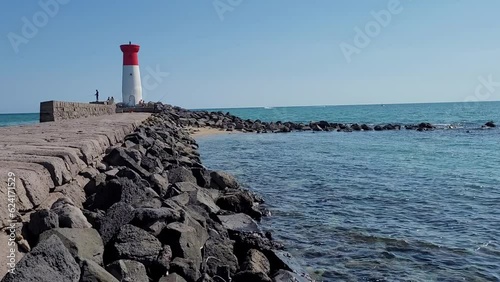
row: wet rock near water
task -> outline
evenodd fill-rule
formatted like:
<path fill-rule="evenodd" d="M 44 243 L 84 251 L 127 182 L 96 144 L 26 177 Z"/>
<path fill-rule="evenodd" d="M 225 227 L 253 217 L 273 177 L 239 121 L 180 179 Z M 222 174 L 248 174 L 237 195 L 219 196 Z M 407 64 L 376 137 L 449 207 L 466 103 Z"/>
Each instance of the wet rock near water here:
<path fill-rule="evenodd" d="M 488 123 L 487 121 L 483 127 L 492 128 L 496 127 L 496 125 L 493 121 L 489 121 Z"/>
<path fill-rule="evenodd" d="M 262 199 L 244 188 L 233 176 L 221 171 L 212 171 L 202 166 L 195 140 L 190 135 L 188 126 L 210 126 L 252 132 L 286 132 L 310 128 L 329 130 L 331 124 L 323 122 L 311 126 L 291 123 L 268 123 L 257 121 L 242 120 L 228 114 L 218 113 L 192 112 L 181 108 L 157 104 L 159 112 L 148 119 L 131 134 L 126 136 L 121 146 L 110 148 L 97 169 L 88 169 L 84 174 L 93 179 L 83 188 L 86 198 L 79 209 L 69 198 L 60 198 L 48 209 L 33 213 L 26 225 L 33 249 L 17 264 L 22 275 L 6 276 L 2 281 L 197 281 L 286 281 L 287 277 L 299 277 L 312 281 L 299 266 L 278 255 L 283 246 L 259 228 L 258 221 L 266 214 Z M 366 126 L 360 125 L 359 130 L 365 130 Z"/>

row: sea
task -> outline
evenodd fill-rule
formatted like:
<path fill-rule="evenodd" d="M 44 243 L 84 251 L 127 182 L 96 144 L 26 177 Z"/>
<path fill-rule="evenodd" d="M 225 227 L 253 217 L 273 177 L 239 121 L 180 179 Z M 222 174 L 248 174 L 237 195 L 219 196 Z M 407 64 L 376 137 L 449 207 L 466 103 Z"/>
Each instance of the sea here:
<path fill-rule="evenodd" d="M 500 102 L 472 102 L 468 103 L 401 104 L 345 106 L 278 107 L 219 109 L 210 110 L 228 112 L 241 118 L 265 121 L 283 121 L 304 122 L 325 120 L 330 122 L 378 124 L 410 124 L 428 122 L 438 126 L 439 130 L 423 132 L 410 130 L 370 132 L 302 132 L 267 134 L 220 134 L 197 138 L 202 161 L 207 168 L 232 172 L 245 187 L 260 194 L 265 200 L 272 216 L 262 219 L 262 229 L 272 231 L 275 239 L 284 243 L 286 248 L 307 271 L 318 281 L 500 281 L 500 128 L 487 129 L 482 127 L 487 121 L 494 121 L 500 126 Z M 0 115 L 0 126 L 38 122 L 38 114 Z"/>
<path fill-rule="evenodd" d="M 301 265 L 318 281 L 500 281 L 500 128 L 486 129 L 481 127 L 487 121 L 496 121 L 500 126 L 500 102 L 455 103 L 301 107 L 226 109 L 216 109 L 248 119 L 267 121 L 285 121 L 304 122 L 324 120 L 331 122 L 378 124 L 394 123 L 407 124 L 429 122 L 443 129 L 425 132 L 407 130 L 374 132 L 303 132 L 267 134 L 238 134 L 205 136 L 198 139 L 202 161 L 209 168 L 232 172 L 248 188 L 263 196 L 272 215 L 262 221 L 263 229 L 272 231 L 276 239 L 283 242 Z"/>

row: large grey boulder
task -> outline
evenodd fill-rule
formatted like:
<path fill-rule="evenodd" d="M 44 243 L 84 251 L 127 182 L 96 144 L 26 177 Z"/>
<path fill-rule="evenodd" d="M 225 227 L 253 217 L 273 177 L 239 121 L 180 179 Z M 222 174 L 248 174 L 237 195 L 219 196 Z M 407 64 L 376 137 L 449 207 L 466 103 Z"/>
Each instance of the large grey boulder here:
<path fill-rule="evenodd" d="M 275 282 L 287 282 L 291 281 L 298 282 L 309 282 L 313 281 L 313 280 L 307 277 L 305 277 L 293 272 L 281 269 L 279 270 L 278 270 L 274 276 L 272 281 Z"/>
<path fill-rule="evenodd" d="M 277 269 L 281 269 L 289 271 L 301 277 L 306 280 L 298 280 L 301 281 L 312 281 L 309 275 L 301 266 L 291 254 L 285 251 L 279 250 L 272 250 L 267 253 L 270 261 L 273 266 Z M 290 276 L 286 273 L 283 273 L 283 277 L 287 277 Z M 287 280 L 278 280 L 275 278 L 276 281 L 289 281 Z"/>
<path fill-rule="evenodd" d="M 224 228 L 232 231 L 243 232 L 261 232 L 261 231 L 257 224 L 251 217 L 247 215 L 242 213 L 230 215 L 218 215 L 217 217 L 222 224 Z"/>
<path fill-rule="evenodd" d="M 210 173 L 211 179 L 211 187 L 215 189 L 219 189 L 222 190 L 227 188 L 234 189 L 238 189 L 240 186 L 236 179 L 231 175 L 225 172 L 221 171 L 214 171 Z"/>
<path fill-rule="evenodd" d="M 175 210 L 171 208 L 165 207 L 159 208 L 142 208 L 136 209 L 134 221 L 133 219 L 132 224 L 141 228 L 147 231 L 157 237 L 162 231 L 169 223 L 181 220 L 181 216 L 179 210 Z"/>
<path fill-rule="evenodd" d="M 198 234 L 196 229 L 184 223 L 179 222 L 175 222 L 167 225 L 166 229 L 161 233 L 160 239 L 166 244 L 170 245 L 172 249 L 173 256 L 192 260 L 199 264 L 201 263 L 202 258 L 201 249 L 205 243 L 202 237 Z"/>
<path fill-rule="evenodd" d="M 15 274 L 8 273 L 2 280 L 2 282 L 52 282 L 59 281 L 78 282 L 80 278 L 80 267 L 68 250 L 57 236 L 51 236 L 34 247 L 31 252 L 22 258 L 16 265 Z"/>
<path fill-rule="evenodd" d="M 129 224 L 128 224 L 121 227 L 112 246 L 111 251 L 114 257 L 118 259 L 128 259 L 140 262 L 147 266 L 156 264 L 159 255 L 162 250 L 162 245 L 158 239 L 144 230 Z"/>
<path fill-rule="evenodd" d="M 135 160 L 128 153 L 128 149 L 122 147 L 118 147 L 114 149 L 102 159 L 110 165 L 117 166 L 125 166 L 133 170 L 138 173 L 141 177 L 145 178 L 149 178 L 151 174 L 145 169 Z"/>
<path fill-rule="evenodd" d="M 170 272 L 172 273 L 176 273 L 183 277 L 184 277 L 187 282 L 194 282 L 198 280 L 201 276 L 201 274 L 199 270 L 199 264 L 191 260 L 183 258 L 177 257 L 171 262 L 170 267 Z"/>
<path fill-rule="evenodd" d="M 260 272 L 244 271 L 240 271 L 233 277 L 233 281 L 236 282 L 272 282 L 272 280 L 266 275 Z M 286 280 L 289 281 L 295 281 L 293 280 Z"/>
<path fill-rule="evenodd" d="M 141 263 L 136 261 L 128 260 L 117 260 L 107 266 L 106 265 L 106 269 L 117 279 L 122 282 L 149 282 L 149 278 L 148 278 L 145 266 Z"/>
<path fill-rule="evenodd" d="M 177 167 L 170 170 L 169 169 L 168 179 L 169 183 L 186 182 L 197 183 L 197 180 L 193 174 L 190 170 L 184 167 Z"/>
<path fill-rule="evenodd" d="M 160 278 L 159 282 L 187 282 L 183 277 L 175 273 L 172 273 L 167 276 Z"/>
<path fill-rule="evenodd" d="M 161 207 L 161 202 L 157 193 L 150 187 L 148 182 L 139 178 L 135 179 L 131 179 L 127 177 L 119 177 L 108 181 L 105 185 L 98 187 L 97 192 L 87 200 L 86 205 L 87 206 L 92 209 L 101 209 L 106 210 L 115 203 L 120 202 L 126 203 L 136 207 Z M 131 170 L 129 173 L 133 173 Z"/>
<path fill-rule="evenodd" d="M 191 199 L 191 203 L 201 206 L 202 208 L 210 214 L 217 214 L 220 210 L 219 206 L 216 205 L 213 199 L 209 190 L 200 187 L 197 191 L 193 192 L 190 193 Z"/>
<path fill-rule="evenodd" d="M 128 224 L 134 217 L 134 208 L 127 204 L 119 202 L 110 207 L 101 221 L 99 229 L 104 245 L 108 243 L 123 225 Z"/>
<path fill-rule="evenodd" d="M 55 228 L 45 232 L 40 235 L 40 241 L 44 241 L 54 235 L 58 236 L 64 245 L 70 252 L 77 261 L 85 259 L 90 260 L 100 265 L 103 265 L 103 258 L 104 246 L 101 238 L 97 230 L 90 228 Z"/>
<path fill-rule="evenodd" d="M 207 273 L 212 276 L 218 275 L 220 267 L 226 267 L 229 271 L 230 274 L 234 275 L 239 267 L 238 260 L 236 256 L 234 255 L 233 244 L 231 241 L 221 236 L 212 236 L 212 233 L 210 237 L 206 242 L 204 250 L 204 255 L 207 259 L 205 260 L 206 268 Z"/>
<path fill-rule="evenodd" d="M 242 264 L 241 269 L 246 270 L 258 273 L 258 272 L 266 274 L 269 274 L 271 270 L 270 262 L 264 254 L 258 250 L 254 249 L 250 249 L 247 253 L 244 261 Z"/>
<path fill-rule="evenodd" d="M 93 261 L 85 259 L 81 261 L 81 275 L 80 282 L 120 282 L 116 278 L 99 265 Z"/>
<path fill-rule="evenodd" d="M 76 228 L 92 228 L 91 224 L 87 220 L 80 208 L 76 207 L 73 203 L 69 198 L 64 197 L 57 200 L 51 207 L 51 211 L 58 215 L 59 221 L 59 227 Z"/>

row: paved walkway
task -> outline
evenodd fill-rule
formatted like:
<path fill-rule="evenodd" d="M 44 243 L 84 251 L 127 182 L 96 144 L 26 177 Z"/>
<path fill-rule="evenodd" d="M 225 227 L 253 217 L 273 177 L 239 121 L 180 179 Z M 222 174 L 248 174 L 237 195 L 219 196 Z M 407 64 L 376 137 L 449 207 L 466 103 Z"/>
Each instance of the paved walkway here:
<path fill-rule="evenodd" d="M 31 125 L 0 128 L 0 217 L 1 229 L 9 225 L 8 199 L 8 172 L 14 173 L 16 178 L 15 193 L 16 211 L 23 213 L 48 205 L 49 199 L 64 194 L 83 194 L 82 188 L 78 182 L 80 172 L 96 161 L 105 151 L 109 147 L 122 141 L 124 137 L 135 129 L 138 125 L 149 117 L 150 113 L 126 113 L 120 114 L 44 123 Z"/>

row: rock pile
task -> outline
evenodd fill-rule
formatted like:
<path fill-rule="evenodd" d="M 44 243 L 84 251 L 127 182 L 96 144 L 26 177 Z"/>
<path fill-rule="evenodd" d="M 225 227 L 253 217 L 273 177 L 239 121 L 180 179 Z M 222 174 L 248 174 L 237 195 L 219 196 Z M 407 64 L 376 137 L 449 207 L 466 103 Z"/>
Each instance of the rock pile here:
<path fill-rule="evenodd" d="M 162 111 L 150 118 L 132 134 L 127 135 L 121 145 L 109 149 L 101 164 L 87 171 L 94 179 L 83 188 L 87 196 L 82 209 L 69 198 L 63 197 L 54 202 L 50 209 L 40 210 L 31 214 L 25 229 L 31 250 L 17 263 L 15 274 L 8 273 L 2 280 L 6 282 L 43 281 L 153 281 L 158 282 L 191 281 L 311 281 L 308 275 L 298 267 L 291 256 L 283 250 L 282 245 L 274 241 L 270 233 L 263 233 L 257 223 L 265 213 L 262 199 L 241 187 L 234 177 L 224 172 L 207 170 L 201 163 L 196 143 L 190 136 L 185 127 L 198 123 L 199 127 L 207 123 L 222 127 L 246 129 L 250 126 L 260 130 L 257 122 L 248 123 L 235 119 L 229 115 L 216 115 L 207 120 L 201 117 L 199 112 L 190 113 L 186 110 L 166 105 L 156 105 Z M 293 128 L 292 124 L 275 123 L 277 131 L 284 126 Z M 260 122 L 263 129 L 272 125 Z M 226 117 L 232 121 L 230 126 L 224 121 Z"/>
<path fill-rule="evenodd" d="M 333 123 L 324 121 L 304 123 L 286 122 L 276 121 L 278 122 L 264 122 L 260 120 L 244 120 L 229 113 L 201 111 L 191 111 L 175 107 L 176 113 L 182 126 L 201 127 L 209 127 L 229 131 L 235 130 L 245 132 L 268 133 L 299 131 L 335 131 L 342 132 L 365 131 L 375 131 L 398 130 L 404 129 L 422 131 L 434 130 L 436 127 L 429 123 L 424 123 L 404 125 L 400 124 L 383 124 L 377 125 L 338 123 Z"/>

